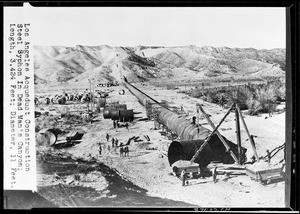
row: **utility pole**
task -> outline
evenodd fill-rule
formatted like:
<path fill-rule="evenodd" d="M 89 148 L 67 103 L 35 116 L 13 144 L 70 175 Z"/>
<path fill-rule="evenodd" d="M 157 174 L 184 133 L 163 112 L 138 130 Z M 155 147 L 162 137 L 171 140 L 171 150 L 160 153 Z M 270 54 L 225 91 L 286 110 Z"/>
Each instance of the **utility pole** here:
<path fill-rule="evenodd" d="M 95 110 L 95 98 L 94 100 L 95 92 L 95 84 L 93 81 L 92 86 L 92 96 L 93 110 L 93 114 Z"/>
<path fill-rule="evenodd" d="M 94 83 L 91 83 L 91 89 L 92 87 L 91 94 L 91 102 L 92 108 L 91 106 L 92 110 L 92 113 L 94 113 L 95 106 L 94 103 Z"/>
<path fill-rule="evenodd" d="M 236 134 L 237 138 L 238 154 L 238 164 L 242 165 L 240 164 L 242 164 L 241 161 L 242 163 L 241 159 L 242 155 L 241 146 L 241 137 L 240 130 L 239 115 L 238 109 L 236 106 L 235 110 L 235 114 L 236 118 L 235 117 L 236 123 Z M 237 104 L 236 105 L 237 107 Z"/>
<path fill-rule="evenodd" d="M 250 135 L 250 133 L 244 119 L 240 109 L 237 105 L 237 109 L 239 113 L 240 119 L 241 117 L 242 124 L 243 124 L 249 139 L 251 144 L 251 146 L 257 161 L 259 161 L 259 157 L 257 153 L 255 143 L 252 135 Z"/>
<path fill-rule="evenodd" d="M 90 88 L 90 96 L 91 94 L 91 83 L 90 79 L 88 79 Z M 89 102 L 88 100 L 88 114 L 89 112 L 89 106 L 91 99 L 91 95 L 89 100 L 88 98 Z M 92 108 L 92 105 L 91 106 Z M 92 109 L 91 108 L 91 110 L 92 110 Z"/>

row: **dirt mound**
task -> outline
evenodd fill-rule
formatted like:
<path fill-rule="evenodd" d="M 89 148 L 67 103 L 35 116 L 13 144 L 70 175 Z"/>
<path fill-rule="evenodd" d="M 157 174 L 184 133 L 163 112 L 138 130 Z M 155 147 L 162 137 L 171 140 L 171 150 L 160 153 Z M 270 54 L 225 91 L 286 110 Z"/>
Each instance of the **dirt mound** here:
<path fill-rule="evenodd" d="M 21 210 L 36 208 L 51 208 L 58 207 L 55 204 L 49 201 L 42 196 L 36 192 L 32 192 L 31 190 L 26 191 L 24 190 L 3 190 L 3 195 L 6 199 L 6 204 L 4 204 L 5 209 L 23 209 Z"/>

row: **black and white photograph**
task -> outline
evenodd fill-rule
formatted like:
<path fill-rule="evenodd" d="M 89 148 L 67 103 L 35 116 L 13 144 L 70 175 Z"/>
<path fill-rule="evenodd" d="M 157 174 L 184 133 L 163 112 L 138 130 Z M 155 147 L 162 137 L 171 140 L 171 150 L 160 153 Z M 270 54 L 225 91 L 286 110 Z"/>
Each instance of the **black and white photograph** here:
<path fill-rule="evenodd" d="M 36 206 L 44 207 L 75 208 L 82 207 L 105 208 L 156 207 L 221 208 L 225 209 L 236 208 L 286 208 L 286 163 L 286 56 L 286 7 L 34 7 L 28 4 L 23 10 L 30 27 L 30 49 L 32 68 L 32 105 L 34 137 L 30 140 L 35 152 L 36 194 L 44 200 Z M 16 25 L 16 36 L 20 28 Z M 23 33 L 27 32 L 25 23 Z"/>

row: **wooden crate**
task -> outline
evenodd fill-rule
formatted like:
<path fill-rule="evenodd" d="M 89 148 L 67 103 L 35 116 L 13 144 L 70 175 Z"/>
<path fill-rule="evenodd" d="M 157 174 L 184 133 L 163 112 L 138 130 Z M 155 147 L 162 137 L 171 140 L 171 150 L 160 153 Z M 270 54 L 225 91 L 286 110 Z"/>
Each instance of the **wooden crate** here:
<path fill-rule="evenodd" d="M 247 175 L 251 178 L 255 180 L 263 183 L 264 182 L 269 181 L 274 179 L 283 178 L 283 174 L 282 167 L 278 168 L 277 168 L 262 170 L 251 170 L 247 168 L 246 169 L 246 175 Z"/>
<path fill-rule="evenodd" d="M 185 166 L 177 167 L 176 170 L 176 174 L 179 175 L 182 173 L 183 170 L 185 173 L 200 172 L 200 170 L 199 165 L 193 165 L 191 166 L 187 166 L 183 167 Z"/>

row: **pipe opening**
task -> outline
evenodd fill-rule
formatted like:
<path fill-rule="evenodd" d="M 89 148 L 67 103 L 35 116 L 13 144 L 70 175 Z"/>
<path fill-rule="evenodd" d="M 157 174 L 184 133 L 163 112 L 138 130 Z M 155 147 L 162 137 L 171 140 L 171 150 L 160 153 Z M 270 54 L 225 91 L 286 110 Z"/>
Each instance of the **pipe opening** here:
<path fill-rule="evenodd" d="M 177 161 L 182 160 L 190 161 L 196 152 L 204 142 L 204 140 L 192 140 L 190 141 L 173 141 L 170 145 L 168 151 L 168 158 L 170 166 Z M 206 167 L 212 160 L 212 153 L 211 149 L 209 145 L 206 145 L 203 149 L 199 156 L 195 159 L 195 163 L 199 164 L 199 168 Z"/>

